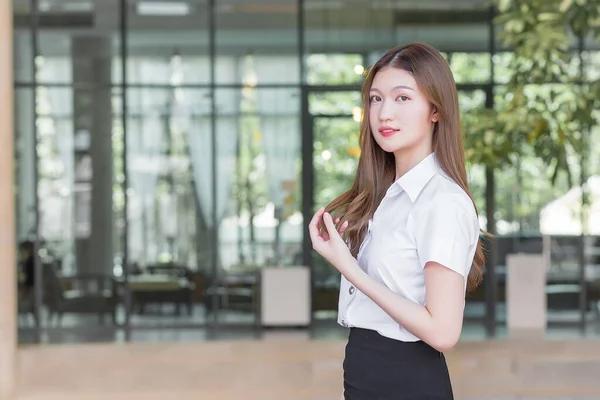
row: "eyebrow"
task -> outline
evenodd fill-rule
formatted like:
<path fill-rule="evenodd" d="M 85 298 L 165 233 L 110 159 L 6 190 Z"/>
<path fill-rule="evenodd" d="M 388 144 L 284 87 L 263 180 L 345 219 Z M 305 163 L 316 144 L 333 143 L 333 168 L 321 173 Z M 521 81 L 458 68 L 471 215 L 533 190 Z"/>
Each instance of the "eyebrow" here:
<path fill-rule="evenodd" d="M 401 89 L 405 89 L 414 91 L 416 90 L 408 86 L 404 85 L 398 85 L 394 87 L 393 87 L 391 91 L 395 91 Z M 375 88 L 371 88 L 370 91 L 374 91 L 381 92 L 379 89 Z"/>

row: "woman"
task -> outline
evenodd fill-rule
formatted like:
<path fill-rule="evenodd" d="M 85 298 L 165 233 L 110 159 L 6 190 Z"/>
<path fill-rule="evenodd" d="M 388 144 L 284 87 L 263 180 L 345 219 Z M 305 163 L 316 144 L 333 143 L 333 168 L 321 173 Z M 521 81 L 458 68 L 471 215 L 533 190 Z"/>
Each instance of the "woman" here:
<path fill-rule="evenodd" d="M 364 114 L 360 129 L 361 154 L 354 183 L 348 191 L 317 212 L 310 223 L 309 229 L 314 249 L 342 273 L 337 321 L 350 329 L 344 362 L 344 398 L 352 400 L 453 399 L 452 387 L 443 353 L 457 344 L 462 328 L 465 291 L 479 284 L 484 257 L 480 242 L 477 211 L 468 188 L 461 136 L 456 86 L 448 64 L 436 49 L 422 42 L 390 49 L 370 70 L 363 85 Z"/>

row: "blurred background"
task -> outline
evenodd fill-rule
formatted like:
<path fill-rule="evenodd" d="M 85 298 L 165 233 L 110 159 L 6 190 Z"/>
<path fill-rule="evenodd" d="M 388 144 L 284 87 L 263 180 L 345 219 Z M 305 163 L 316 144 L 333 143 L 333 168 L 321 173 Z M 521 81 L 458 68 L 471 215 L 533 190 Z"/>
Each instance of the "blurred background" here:
<path fill-rule="evenodd" d="M 565 398 L 576 395 L 600 398 L 597 376 L 600 355 L 593 345 L 600 336 L 600 53 L 600 0 L 20 0 L 10 0 L 13 16 L 14 126 L 17 314 L 19 382 L 32 395 L 54 393 L 62 399 L 85 399 L 82 390 L 103 394 L 107 385 L 117 385 L 128 400 L 141 388 L 173 396 L 176 390 L 210 399 L 240 398 L 241 392 L 262 399 L 333 399 L 340 390 L 340 366 L 347 329 L 336 324 L 339 274 L 312 250 L 306 226 L 316 209 L 332 200 L 351 185 L 359 157 L 358 128 L 362 113 L 360 90 L 367 69 L 392 46 L 422 40 L 437 46 L 449 63 L 457 83 L 470 185 L 480 214 L 480 227 L 494 236 L 485 239 L 486 261 L 483 285 L 468 295 L 461 343 L 448 357 L 459 399 Z M 514 342 L 513 327 L 528 325 L 542 330 L 536 341 Z M 153 351 L 131 344 L 152 342 Z M 130 344 L 126 353 L 114 344 Z M 262 372 L 254 367 L 261 358 Z"/>
<path fill-rule="evenodd" d="M 507 260 L 514 254 L 527 253 L 543 260 L 545 337 L 553 341 L 598 338 L 600 331 L 600 135 L 598 125 L 600 90 L 599 0 L 419 0 L 12 0 L 14 25 L 15 195 L 18 304 L 18 341 L 23 348 L 38 344 L 153 342 L 168 343 L 260 339 L 277 330 L 300 332 L 315 341 L 344 340 L 348 331 L 336 324 L 339 273 L 313 252 L 306 226 L 315 211 L 351 185 L 359 156 L 358 125 L 362 114 L 360 88 L 367 69 L 392 46 L 423 40 L 437 46 L 449 63 L 458 87 L 470 184 L 479 210 L 481 228 L 495 235 L 487 241 L 484 284 L 467 298 L 462 342 L 507 339 Z"/>

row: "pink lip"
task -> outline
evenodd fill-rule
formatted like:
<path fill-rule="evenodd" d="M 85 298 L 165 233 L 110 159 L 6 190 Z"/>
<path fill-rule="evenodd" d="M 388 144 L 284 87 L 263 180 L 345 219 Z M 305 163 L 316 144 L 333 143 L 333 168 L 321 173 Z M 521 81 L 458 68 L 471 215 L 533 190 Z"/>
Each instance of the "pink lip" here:
<path fill-rule="evenodd" d="M 379 129 L 379 132 L 382 136 L 387 137 L 394 135 L 395 133 L 399 131 L 400 130 L 391 127 L 385 126 L 384 126 Z"/>

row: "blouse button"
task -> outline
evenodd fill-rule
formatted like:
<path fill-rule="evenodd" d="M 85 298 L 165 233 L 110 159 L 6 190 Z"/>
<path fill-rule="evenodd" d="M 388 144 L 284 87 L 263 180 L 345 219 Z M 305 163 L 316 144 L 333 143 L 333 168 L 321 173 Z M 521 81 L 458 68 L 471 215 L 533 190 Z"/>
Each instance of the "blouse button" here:
<path fill-rule="evenodd" d="M 350 286 L 349 291 L 349 293 L 350 295 L 354 294 L 355 290 L 355 287 L 354 286 Z"/>

